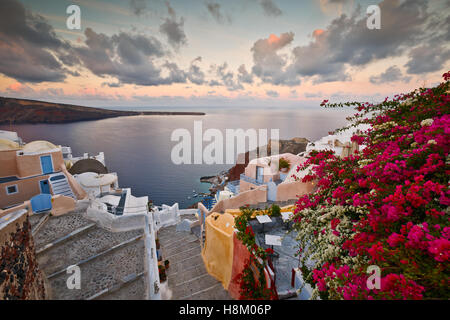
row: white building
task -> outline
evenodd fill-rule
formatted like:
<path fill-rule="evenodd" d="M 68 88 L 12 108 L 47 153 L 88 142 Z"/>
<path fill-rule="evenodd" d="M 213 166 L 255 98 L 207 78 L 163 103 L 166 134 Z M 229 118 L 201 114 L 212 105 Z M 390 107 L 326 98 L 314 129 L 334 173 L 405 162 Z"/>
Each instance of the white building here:
<path fill-rule="evenodd" d="M 88 194 L 90 198 L 95 198 L 101 196 L 101 194 L 110 193 L 119 188 L 118 182 L 118 178 L 117 173 L 99 174 L 92 172 L 85 172 L 85 173 L 74 175 L 74 177 L 81 186 Z"/>

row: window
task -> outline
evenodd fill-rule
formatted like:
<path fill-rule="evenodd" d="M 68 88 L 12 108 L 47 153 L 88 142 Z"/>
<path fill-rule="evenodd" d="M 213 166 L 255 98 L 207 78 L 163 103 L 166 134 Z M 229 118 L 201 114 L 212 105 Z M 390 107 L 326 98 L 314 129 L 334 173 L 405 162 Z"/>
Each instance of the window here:
<path fill-rule="evenodd" d="M 262 167 L 257 166 L 256 169 L 256 181 L 259 183 L 263 183 L 264 179 L 264 168 Z"/>
<path fill-rule="evenodd" d="M 17 185 L 10 185 L 12 186 L 7 186 L 6 189 L 7 195 L 11 195 L 17 193 L 18 193 L 18 189 Z"/>

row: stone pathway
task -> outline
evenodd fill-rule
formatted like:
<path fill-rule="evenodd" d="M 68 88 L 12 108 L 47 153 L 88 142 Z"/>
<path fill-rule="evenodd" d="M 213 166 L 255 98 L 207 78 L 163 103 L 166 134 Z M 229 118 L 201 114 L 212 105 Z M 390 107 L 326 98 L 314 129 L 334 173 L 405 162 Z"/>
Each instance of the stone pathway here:
<path fill-rule="evenodd" d="M 172 293 L 172 300 L 229 300 L 231 299 L 228 293 L 223 287 L 221 283 L 207 273 L 201 255 L 201 250 L 199 238 L 190 232 L 176 231 L 176 226 L 169 226 L 171 227 L 162 228 L 159 232 L 162 256 L 164 260 L 168 259 L 171 263 L 167 273 L 168 279 L 168 286 Z M 183 219 L 195 220 L 195 216 L 182 216 Z"/>
<path fill-rule="evenodd" d="M 42 215 L 36 215 L 29 217 L 33 228 L 38 264 L 45 274 L 51 291 L 51 299 L 77 300 L 84 299 L 145 299 L 146 290 L 144 272 L 144 261 L 145 251 L 143 230 L 136 230 L 125 232 L 111 232 L 98 226 L 82 216 L 81 212 L 73 212 L 57 217 L 46 217 Z M 76 264 L 81 268 L 81 289 L 75 289 L 69 290 L 66 283 L 68 278 L 72 274 L 66 274 L 67 267 Z"/>

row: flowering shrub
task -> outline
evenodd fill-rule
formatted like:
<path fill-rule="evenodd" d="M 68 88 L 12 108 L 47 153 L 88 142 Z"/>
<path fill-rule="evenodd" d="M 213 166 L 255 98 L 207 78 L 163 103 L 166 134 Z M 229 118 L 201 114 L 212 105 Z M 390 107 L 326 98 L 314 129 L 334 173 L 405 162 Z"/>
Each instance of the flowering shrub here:
<path fill-rule="evenodd" d="M 313 152 L 310 157 L 298 170 L 312 168 L 302 181 L 317 181 L 317 191 L 298 200 L 294 216 L 300 249 L 300 255 L 304 277 L 314 288 L 313 298 L 319 296 L 323 299 L 450 299 L 449 280 L 450 237 L 449 214 L 450 192 L 448 187 L 450 136 L 450 114 L 449 73 L 444 74 L 444 82 L 431 89 L 419 89 L 407 94 L 397 95 L 391 100 L 386 99 L 381 104 L 360 103 L 328 104 L 325 100 L 322 105 L 328 107 L 353 106 L 358 113 L 348 119 L 355 127 L 361 124 L 370 124 L 370 129 L 355 134 L 351 139 L 366 147 L 343 159 L 329 151 Z M 381 268 L 381 289 L 369 289 L 367 285 L 367 267 L 375 264 Z"/>
<path fill-rule="evenodd" d="M 264 273 L 264 269 L 267 262 L 267 254 L 272 253 L 270 249 L 265 250 L 257 245 L 255 241 L 255 236 L 250 225 L 248 223 L 254 213 L 254 210 L 244 206 L 241 210 L 241 215 L 235 218 L 235 228 L 238 230 L 237 237 L 247 248 L 250 254 L 250 258 L 246 261 L 243 272 L 234 279 L 232 279 L 240 284 L 240 299 L 253 300 L 264 300 L 275 299 L 276 297 L 275 293 L 270 289 L 266 287 L 266 279 Z M 256 280 L 255 271 L 260 275 Z"/>

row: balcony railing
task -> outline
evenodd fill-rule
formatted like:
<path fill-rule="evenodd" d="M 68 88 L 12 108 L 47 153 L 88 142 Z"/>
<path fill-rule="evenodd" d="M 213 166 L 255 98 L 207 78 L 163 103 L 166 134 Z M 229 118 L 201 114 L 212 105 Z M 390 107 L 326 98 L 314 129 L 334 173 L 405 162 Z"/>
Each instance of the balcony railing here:
<path fill-rule="evenodd" d="M 240 177 L 240 179 L 246 182 L 251 183 L 255 185 L 267 185 L 267 183 L 265 182 L 260 182 L 255 179 L 245 175 L 246 174 L 241 174 Z"/>
<path fill-rule="evenodd" d="M 232 181 L 228 182 L 227 187 L 229 190 L 235 194 L 237 194 L 239 193 L 239 189 L 240 181 L 238 180 L 234 181 Z"/>

